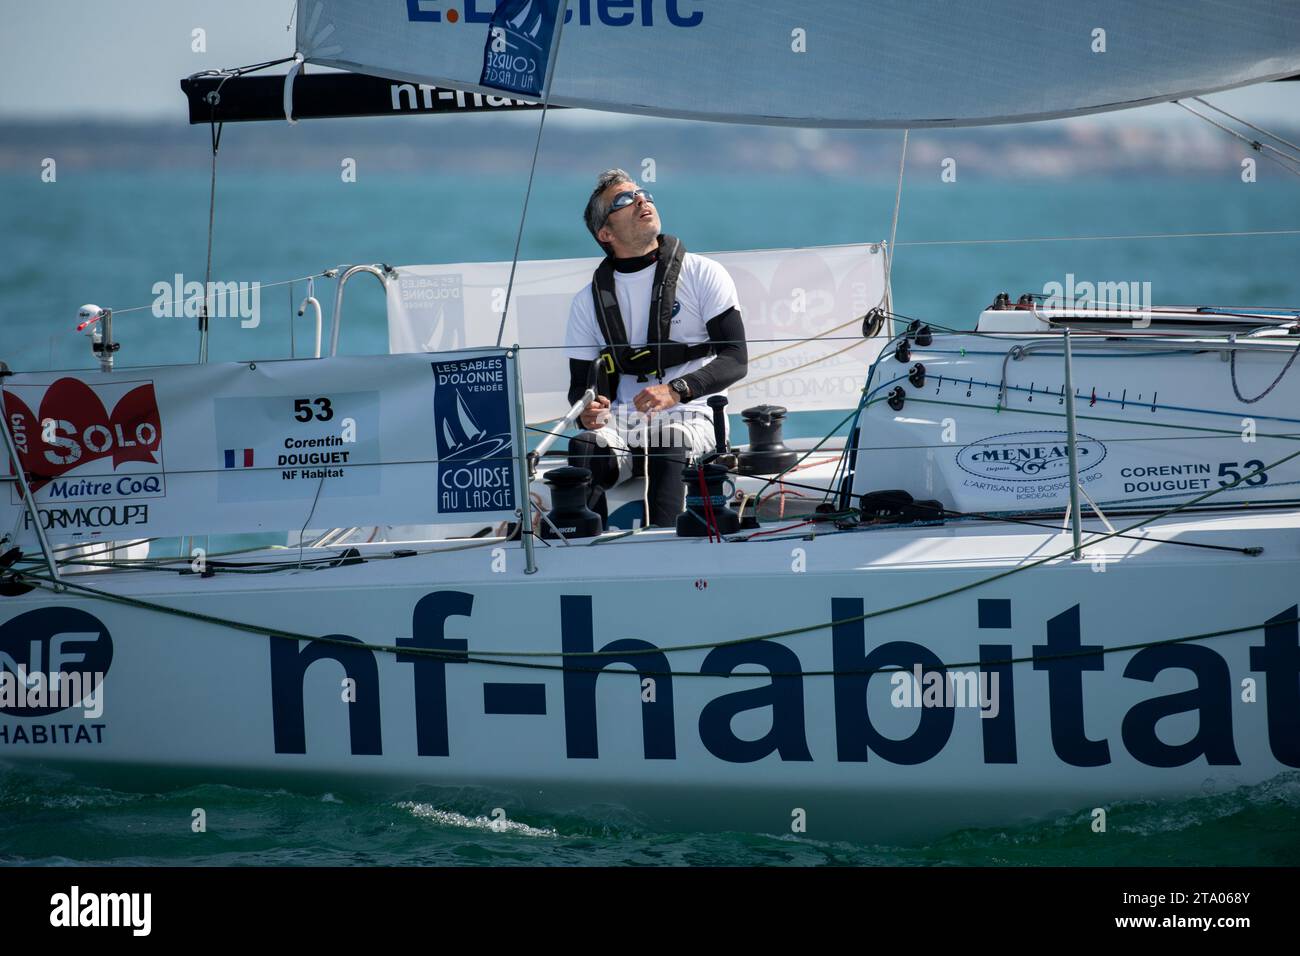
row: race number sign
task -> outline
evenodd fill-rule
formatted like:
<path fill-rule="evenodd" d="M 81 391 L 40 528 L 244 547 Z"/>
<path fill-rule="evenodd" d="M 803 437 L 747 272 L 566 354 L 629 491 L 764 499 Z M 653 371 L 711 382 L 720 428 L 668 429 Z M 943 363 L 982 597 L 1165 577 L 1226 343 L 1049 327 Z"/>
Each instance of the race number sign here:
<path fill-rule="evenodd" d="M 113 539 L 219 532 L 296 531 L 302 528 L 424 523 L 466 515 L 495 521 L 513 517 L 518 503 L 513 359 L 500 349 L 453 353 L 357 357 L 130 369 L 108 374 L 98 372 L 19 374 L 3 382 L 3 413 L 46 531 L 53 540 Z M 18 527 L 20 539 L 33 539 L 32 519 L 16 482 L 9 482 L 0 503 L 0 527 Z M 0 451 L 0 469 L 15 475 L 14 463 Z"/>

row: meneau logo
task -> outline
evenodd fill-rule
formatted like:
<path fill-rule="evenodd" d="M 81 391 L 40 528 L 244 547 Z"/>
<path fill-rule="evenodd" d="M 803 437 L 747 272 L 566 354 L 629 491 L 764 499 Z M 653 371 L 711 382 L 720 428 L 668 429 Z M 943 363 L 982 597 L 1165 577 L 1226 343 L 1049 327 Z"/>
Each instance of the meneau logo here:
<path fill-rule="evenodd" d="M 702 0 L 640 0 L 636 2 L 615 3 L 608 0 L 569 0 L 565 16 L 565 25 L 587 26 L 596 23 L 614 27 L 634 25 L 654 27 L 657 23 L 686 28 L 698 26 L 704 18 L 703 10 L 690 8 L 702 6 Z M 498 5 L 497 0 L 459 0 L 422 0 L 406 0 L 408 22 L 434 22 L 490 24 Z"/>
<path fill-rule="evenodd" d="M 1067 476 L 1069 472 L 1067 432 L 1062 431 L 1025 431 L 987 437 L 964 447 L 957 453 L 957 463 L 964 471 L 979 477 L 1010 481 L 1043 481 Z M 1098 466 L 1106 456 L 1107 450 L 1102 442 L 1080 433 L 1077 438 L 1078 470 L 1082 474 Z"/>

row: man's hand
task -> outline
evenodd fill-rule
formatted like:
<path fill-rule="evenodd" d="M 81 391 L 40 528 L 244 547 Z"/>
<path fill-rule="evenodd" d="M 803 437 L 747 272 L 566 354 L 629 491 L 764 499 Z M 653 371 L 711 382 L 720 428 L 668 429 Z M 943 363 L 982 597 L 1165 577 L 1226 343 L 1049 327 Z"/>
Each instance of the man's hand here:
<path fill-rule="evenodd" d="M 583 427 L 590 430 L 598 429 L 607 417 L 607 412 L 610 407 L 610 400 L 602 395 L 598 395 L 589 403 L 584 411 L 580 414 L 579 419 Z"/>
<path fill-rule="evenodd" d="M 663 384 L 650 385 L 634 397 L 634 405 L 639 413 L 648 414 L 665 410 L 679 403 L 678 395 L 669 385 Z"/>

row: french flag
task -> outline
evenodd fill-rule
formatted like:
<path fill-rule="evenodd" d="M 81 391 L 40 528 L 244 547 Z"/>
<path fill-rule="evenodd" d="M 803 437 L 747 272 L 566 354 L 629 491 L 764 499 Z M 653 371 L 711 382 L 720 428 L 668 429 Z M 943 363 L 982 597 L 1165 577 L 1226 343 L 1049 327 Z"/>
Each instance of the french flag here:
<path fill-rule="evenodd" d="M 240 467 L 246 468 L 250 468 L 254 466 L 254 450 L 250 448 L 244 449 L 226 449 L 224 452 L 224 467 L 228 469 Z"/>

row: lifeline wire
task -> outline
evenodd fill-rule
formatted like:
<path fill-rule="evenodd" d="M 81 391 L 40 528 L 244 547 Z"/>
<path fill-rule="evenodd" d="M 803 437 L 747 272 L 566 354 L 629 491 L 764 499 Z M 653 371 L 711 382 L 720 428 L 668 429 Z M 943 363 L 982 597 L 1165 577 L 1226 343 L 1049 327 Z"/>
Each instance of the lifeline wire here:
<path fill-rule="evenodd" d="M 624 674 L 640 676 L 716 677 L 721 675 L 692 671 L 658 671 L 552 664 L 497 659 L 496 655 L 509 652 L 478 651 L 489 658 L 471 656 L 467 653 L 425 648 L 372 644 L 347 639 L 306 635 L 275 628 L 262 627 L 114 595 L 81 585 L 68 586 L 110 602 L 152 610 L 263 636 L 393 654 L 426 657 L 453 663 L 471 663 L 493 666 L 573 673 Z M 1164 645 L 1191 642 L 1253 631 L 1264 627 L 1300 623 L 1300 618 L 1289 618 L 1161 640 L 1139 642 L 1091 650 L 983 661 L 978 660 L 925 666 L 927 671 L 975 667 L 985 668 L 1022 663 L 1095 656 Z M 757 672 L 733 671 L 724 676 L 773 678 L 784 677 L 869 676 L 880 673 L 911 672 L 903 665 L 894 665 L 870 669 L 830 670 L 788 672 L 761 671 Z M 763 638 L 748 638 L 742 640 L 689 648 L 633 649 L 616 652 L 599 651 L 514 654 L 509 656 L 589 657 L 600 658 L 614 655 L 667 653 L 673 650 L 710 648 L 757 641 Z M 842 623 L 854 623 L 872 615 L 868 614 L 817 625 L 818 629 Z M 43 589 L 52 590 L 52 582 L 40 576 L 28 574 Z"/>
<path fill-rule="evenodd" d="M 803 634 L 876 618 L 921 606 L 984 586 L 1070 555 L 1075 551 L 1071 545 L 1064 550 L 926 597 L 840 619 L 778 630 L 730 640 L 666 646 L 657 648 L 632 648 L 619 652 L 626 656 L 714 649 Z M 319 638 L 194 612 L 109 593 L 64 579 L 63 586 L 109 601 L 194 619 L 247 632 L 312 641 Z M 1181 511 L 1300 456 L 1299 450 L 1243 475 L 1229 485 L 1211 490 L 1121 529 L 1090 538 L 1090 546 L 1138 529 Z M 609 652 L 515 651 L 477 651 L 481 658 L 585 658 L 609 656 Z M 54 581 L 30 571 L 15 570 L 14 574 L 20 579 L 35 581 L 39 587 L 53 589 Z M 397 649 L 382 645 L 367 645 L 349 641 L 349 646 L 396 653 Z M 526 666 L 524 661 L 498 661 L 508 666 Z M 464 656 L 441 654 L 446 659 L 464 659 Z M 564 669 L 561 664 L 549 669 Z"/>
<path fill-rule="evenodd" d="M 1127 536 L 1129 532 L 1167 516 L 1183 510 L 1231 488 L 1300 455 L 1300 450 L 1269 464 L 1243 475 L 1230 484 L 1206 492 L 1165 511 L 1156 514 L 1121 530 L 1113 530 L 1108 534 L 1098 536 L 1090 539 L 1089 544 L 1093 545 L 1113 537 Z M 1072 548 L 1055 555 L 1051 555 L 1027 565 L 1023 565 L 964 586 L 903 605 L 879 610 L 859 617 L 845 620 L 861 620 L 923 604 L 973 588 L 1064 556 L 1072 552 Z M 707 647 L 717 647 L 769 638 L 822 629 L 828 625 L 820 624 L 725 642 L 700 645 L 688 645 L 659 649 L 665 652 L 677 650 L 696 649 Z M 109 600 L 116 600 L 126 603 L 133 603 L 167 613 L 185 615 L 191 613 L 176 609 L 111 595 L 74 583 L 73 587 L 102 597 Z M 547 657 L 586 656 L 578 655 L 558 654 L 547 652 L 483 652 L 505 656 L 542 656 Z M 253 625 L 243 625 L 238 622 L 226 621 L 229 626 L 265 633 L 266 629 L 260 629 Z M 863 399 L 859 406 L 852 414 L 860 414 L 861 409 L 869 400 L 869 394 L 864 386 Z M 868 383 L 873 376 L 876 368 L 885 355 L 884 351 L 873 364 L 868 374 Z M 37 581 L 46 580 L 26 571 L 15 571 L 18 576 L 32 578 Z M 313 639 L 301 635 L 300 639 Z M 877 386 L 876 392 L 883 386 Z M 213 619 L 220 623 L 222 619 Z M 828 440 L 829 436 L 821 441 Z"/>

